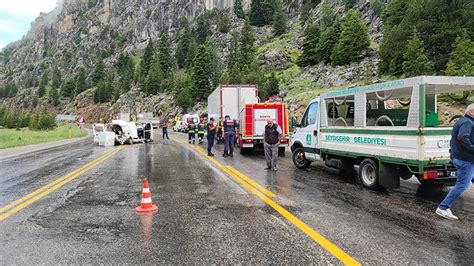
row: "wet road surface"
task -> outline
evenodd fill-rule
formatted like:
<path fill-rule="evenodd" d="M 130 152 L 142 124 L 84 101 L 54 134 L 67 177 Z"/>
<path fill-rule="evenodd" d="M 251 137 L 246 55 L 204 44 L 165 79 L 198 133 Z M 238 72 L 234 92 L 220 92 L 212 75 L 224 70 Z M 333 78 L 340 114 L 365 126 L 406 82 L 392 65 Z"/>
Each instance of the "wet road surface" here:
<path fill-rule="evenodd" d="M 173 134 L 173 140 L 127 146 L 106 160 L 68 183 L 0 222 L 0 259 L 4 264 L 37 263 L 251 263 L 303 263 L 342 264 L 327 249 L 314 241 L 292 223 L 190 146 L 181 142 L 185 135 Z M 438 218 L 434 213 L 437 204 L 447 192 L 448 188 L 423 188 L 414 180 L 402 181 L 402 188 L 385 191 L 371 191 L 363 188 L 356 179 L 345 178 L 317 163 L 307 171 L 298 170 L 292 165 L 290 152 L 279 158 L 279 172 L 263 171 L 264 159 L 262 154 L 241 156 L 237 150 L 234 158 L 221 158 L 222 148 L 219 144 L 216 148 L 216 159 L 220 164 L 233 167 L 276 195 L 273 200 L 352 257 L 363 264 L 453 264 L 470 265 L 474 259 L 474 193 L 472 189 L 460 198 L 452 210 L 462 219 L 454 222 Z M 0 206 L 4 206 L 98 158 L 115 149 L 94 146 L 90 141 L 84 141 L 77 144 L 0 161 Z M 149 180 L 153 201 L 160 210 L 153 215 L 137 215 L 134 209 L 140 202 L 142 182 L 146 176 Z"/>

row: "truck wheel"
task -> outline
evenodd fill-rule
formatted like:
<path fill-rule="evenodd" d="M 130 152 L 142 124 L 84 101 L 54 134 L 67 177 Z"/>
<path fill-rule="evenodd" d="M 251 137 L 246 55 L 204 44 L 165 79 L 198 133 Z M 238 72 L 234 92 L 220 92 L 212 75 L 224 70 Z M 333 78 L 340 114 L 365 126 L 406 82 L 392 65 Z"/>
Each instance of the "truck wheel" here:
<path fill-rule="evenodd" d="M 296 167 L 300 169 L 306 169 L 310 166 L 311 162 L 306 159 L 302 148 L 298 148 L 293 151 L 293 162 Z"/>
<path fill-rule="evenodd" d="M 359 177 L 361 181 L 364 186 L 370 189 L 375 189 L 379 187 L 379 178 L 378 167 L 376 163 L 373 160 L 369 159 L 364 159 L 361 163 L 359 167 Z"/>
<path fill-rule="evenodd" d="M 284 155 L 285 153 L 285 147 L 279 147 L 278 150 L 279 155 Z"/>

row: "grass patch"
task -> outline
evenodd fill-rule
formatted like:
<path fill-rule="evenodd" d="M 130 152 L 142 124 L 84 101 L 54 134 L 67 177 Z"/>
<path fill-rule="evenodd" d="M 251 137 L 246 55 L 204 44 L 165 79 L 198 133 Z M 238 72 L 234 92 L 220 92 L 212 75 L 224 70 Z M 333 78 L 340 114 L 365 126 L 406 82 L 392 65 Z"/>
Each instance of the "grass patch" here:
<path fill-rule="evenodd" d="M 295 61 L 299 56 L 299 52 L 294 46 L 293 42 L 296 37 L 298 32 L 301 31 L 301 26 L 299 22 L 297 23 L 293 23 L 292 27 L 288 31 L 288 32 L 278 37 L 268 39 L 268 43 L 266 39 L 265 41 L 266 43 L 257 49 L 257 54 L 263 54 L 269 51 L 279 51 L 279 50 L 283 51 L 288 55 Z"/>
<path fill-rule="evenodd" d="M 24 128 L 19 130 L 13 129 L 0 129 L 0 149 L 22 146 L 28 145 L 48 142 L 60 140 L 69 138 L 69 130 L 71 130 L 71 135 L 73 138 L 87 135 L 86 131 L 80 130 L 77 126 L 73 125 L 61 125 L 53 130 L 45 131 L 34 131 Z"/>

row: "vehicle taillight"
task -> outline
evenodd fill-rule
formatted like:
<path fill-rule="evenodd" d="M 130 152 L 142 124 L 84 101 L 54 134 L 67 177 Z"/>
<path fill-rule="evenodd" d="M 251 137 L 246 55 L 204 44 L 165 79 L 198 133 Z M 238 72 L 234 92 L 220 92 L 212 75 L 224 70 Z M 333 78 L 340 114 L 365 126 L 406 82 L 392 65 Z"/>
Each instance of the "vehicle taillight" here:
<path fill-rule="evenodd" d="M 281 141 L 279 142 L 283 143 L 287 143 L 288 141 L 288 139 L 281 139 Z"/>
<path fill-rule="evenodd" d="M 243 142 L 248 143 L 252 143 L 252 139 L 244 139 Z"/>
<path fill-rule="evenodd" d="M 423 179 L 437 179 L 438 177 L 438 172 L 436 171 L 425 171 L 423 177 Z"/>

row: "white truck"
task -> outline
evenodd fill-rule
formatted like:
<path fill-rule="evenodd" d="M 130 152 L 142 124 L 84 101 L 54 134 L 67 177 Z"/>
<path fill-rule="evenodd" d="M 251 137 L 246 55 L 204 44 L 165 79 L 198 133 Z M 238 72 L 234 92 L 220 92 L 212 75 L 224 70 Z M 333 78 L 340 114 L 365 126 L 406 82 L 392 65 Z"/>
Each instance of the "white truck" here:
<path fill-rule="evenodd" d="M 212 117 L 217 122 L 220 116 L 223 118 L 227 115 L 229 115 L 231 119 L 239 119 L 241 109 L 242 109 L 244 104 L 249 103 L 258 103 L 258 91 L 256 85 L 219 85 L 208 97 L 208 116 L 209 120 Z"/>
<path fill-rule="evenodd" d="M 456 170 L 450 158 L 449 150 L 452 127 L 448 125 L 442 127 L 439 122 L 437 98 L 439 94 L 450 94 L 474 91 L 474 77 L 421 76 L 324 93 L 310 102 L 300 123 L 293 119 L 295 130 L 291 147 L 295 167 L 302 169 L 307 168 L 313 162 L 322 160 L 330 167 L 338 169 L 342 175 L 355 175 L 354 165 L 358 165 L 358 176 L 365 187 L 373 189 L 380 187 L 393 188 L 399 187 L 400 179 L 408 179 L 414 176 L 423 184 L 439 183 L 444 184 L 452 184 L 456 176 Z M 453 117 L 460 114 L 452 114 Z"/>

